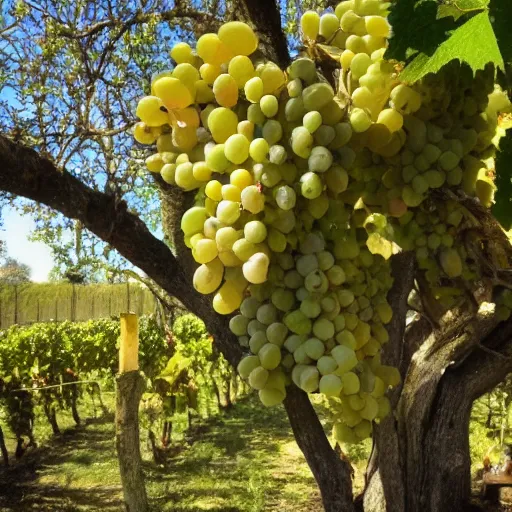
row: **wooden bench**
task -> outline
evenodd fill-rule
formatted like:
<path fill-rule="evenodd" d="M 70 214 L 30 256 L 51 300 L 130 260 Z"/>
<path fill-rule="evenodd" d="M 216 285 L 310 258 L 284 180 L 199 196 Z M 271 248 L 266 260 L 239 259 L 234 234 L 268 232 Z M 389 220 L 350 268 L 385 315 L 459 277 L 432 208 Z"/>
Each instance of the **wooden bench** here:
<path fill-rule="evenodd" d="M 512 487 L 512 475 L 505 473 L 499 473 L 485 472 L 483 475 L 483 482 L 482 493 L 485 499 L 496 501 L 500 500 L 499 499 L 499 492 L 500 488 L 505 487 Z"/>

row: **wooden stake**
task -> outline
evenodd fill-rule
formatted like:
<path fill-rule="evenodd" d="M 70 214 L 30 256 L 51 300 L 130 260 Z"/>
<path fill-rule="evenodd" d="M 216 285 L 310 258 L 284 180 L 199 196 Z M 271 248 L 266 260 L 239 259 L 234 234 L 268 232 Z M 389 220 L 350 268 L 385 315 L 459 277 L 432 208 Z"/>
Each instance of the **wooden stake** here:
<path fill-rule="evenodd" d="M 138 370 L 138 327 L 137 314 L 121 314 L 121 337 L 119 357 L 120 372 L 116 380 L 117 385 L 116 394 L 116 446 L 118 458 L 126 512 L 148 512 L 148 506 L 140 449 L 139 421 L 138 412 L 140 400 L 145 388 L 145 379 Z"/>
<path fill-rule="evenodd" d="M 136 314 L 126 313 L 122 313 L 120 319 L 121 331 L 121 335 L 119 355 L 119 373 L 121 374 L 139 369 L 138 358 L 138 347 L 139 343 L 138 336 L 138 319 Z"/>

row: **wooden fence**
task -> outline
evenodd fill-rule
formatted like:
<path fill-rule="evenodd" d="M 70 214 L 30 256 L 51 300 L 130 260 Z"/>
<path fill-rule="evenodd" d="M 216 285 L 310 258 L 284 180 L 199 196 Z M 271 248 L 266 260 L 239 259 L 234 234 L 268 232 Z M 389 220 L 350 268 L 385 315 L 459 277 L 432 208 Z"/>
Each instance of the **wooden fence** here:
<path fill-rule="evenodd" d="M 137 283 L 76 285 L 69 283 L 28 283 L 15 286 L 5 285 L 0 285 L 0 329 L 6 328 L 14 324 L 24 325 L 36 322 L 57 321 L 79 321 L 116 316 L 123 312 L 131 311 L 139 315 L 155 313 L 157 302 L 153 294 L 145 287 Z"/>

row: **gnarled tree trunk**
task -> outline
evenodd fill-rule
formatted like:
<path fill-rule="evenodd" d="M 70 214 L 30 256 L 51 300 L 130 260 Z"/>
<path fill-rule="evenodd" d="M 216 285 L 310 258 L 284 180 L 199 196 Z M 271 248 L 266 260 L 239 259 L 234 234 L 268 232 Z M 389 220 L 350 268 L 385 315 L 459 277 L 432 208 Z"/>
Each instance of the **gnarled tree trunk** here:
<path fill-rule="evenodd" d="M 401 369 L 404 380 L 403 387 L 396 391 L 392 401 L 396 404 L 395 414 L 385 419 L 375 430 L 375 444 L 367 475 L 368 483 L 364 498 L 364 512 L 441 512 L 447 510 L 462 511 L 467 503 L 471 488 L 469 437 L 469 426 L 472 404 L 476 399 L 496 386 L 512 369 L 512 349 L 509 342 L 512 335 L 512 322 L 498 324 L 493 314 L 462 313 L 447 318 L 440 327 L 428 334 L 431 328 L 425 320 L 416 321 L 408 330 L 401 343 L 392 342 L 404 348 L 399 354 L 388 351 L 386 363 L 397 364 Z M 422 344 L 416 351 L 416 342 Z"/>

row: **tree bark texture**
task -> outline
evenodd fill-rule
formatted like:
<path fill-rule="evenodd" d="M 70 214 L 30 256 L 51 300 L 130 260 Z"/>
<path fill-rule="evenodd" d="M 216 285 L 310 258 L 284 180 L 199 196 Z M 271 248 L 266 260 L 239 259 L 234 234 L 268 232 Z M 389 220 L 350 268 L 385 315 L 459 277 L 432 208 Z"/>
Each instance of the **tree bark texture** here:
<path fill-rule="evenodd" d="M 116 381 L 117 385 L 116 400 L 116 444 L 126 512 L 147 512 L 148 506 L 140 451 L 139 422 L 138 412 L 140 400 L 144 391 L 145 385 L 144 379 L 139 371 L 130 371 L 117 376 Z"/>
<path fill-rule="evenodd" d="M 385 350 L 383 362 L 400 367 L 404 384 L 392 393 L 391 399 L 396 411 L 375 428 L 375 447 L 367 473 L 368 483 L 364 498 L 364 509 L 368 512 L 442 512 L 446 510 L 462 511 L 470 494 L 470 477 L 469 424 L 472 404 L 477 398 L 497 385 L 512 369 L 512 348 L 510 341 L 512 334 L 512 321 L 498 324 L 492 312 L 461 312 L 444 319 L 436 330 L 424 319 L 416 320 L 403 335 L 403 330 L 390 330 L 393 336 Z"/>
<path fill-rule="evenodd" d="M 3 431 L 3 430 L 0 426 L 0 449 L 2 454 L 3 462 L 5 466 L 9 466 L 9 459 L 7 447 L 6 448 L 5 441 Z"/>
<path fill-rule="evenodd" d="M 284 403 L 297 443 L 302 451 L 320 489 L 325 512 L 351 512 L 355 510 L 353 501 L 350 470 L 348 463 L 340 458 L 330 445 L 320 422 L 306 393 L 294 386 L 290 386 L 287 391 L 287 396 Z"/>

